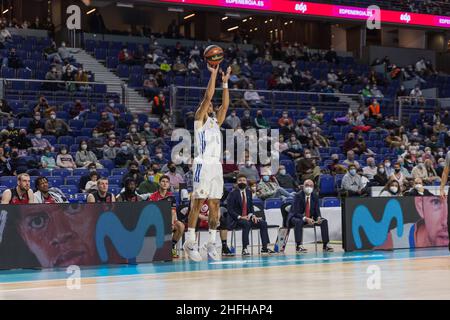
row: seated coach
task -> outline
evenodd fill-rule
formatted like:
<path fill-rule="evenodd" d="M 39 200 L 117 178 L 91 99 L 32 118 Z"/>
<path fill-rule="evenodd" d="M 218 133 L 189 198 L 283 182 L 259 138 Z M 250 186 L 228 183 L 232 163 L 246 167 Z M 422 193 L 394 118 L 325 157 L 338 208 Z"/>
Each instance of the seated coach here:
<path fill-rule="evenodd" d="M 333 248 L 328 245 L 329 241 L 328 225 L 327 220 L 321 217 L 319 201 L 319 196 L 314 192 L 314 182 L 311 180 L 306 180 L 303 186 L 303 190 L 299 192 L 295 195 L 294 201 L 288 216 L 287 223 L 289 228 L 294 228 L 296 245 L 296 253 L 304 253 L 308 251 L 302 245 L 303 225 L 319 225 L 321 229 L 321 233 L 323 242 L 323 250 L 326 252 L 334 252 Z"/>
<path fill-rule="evenodd" d="M 249 242 L 249 234 L 252 228 L 259 228 L 262 241 L 262 245 L 261 254 L 267 254 L 274 253 L 273 251 L 267 248 L 267 246 L 270 242 L 268 233 L 267 222 L 257 217 L 254 213 L 252 197 L 252 193 L 247 186 L 247 179 L 245 175 L 241 174 L 237 178 L 237 183 L 238 187 L 229 193 L 227 200 L 228 216 L 230 230 L 238 228 L 242 228 L 242 238 L 243 244 L 242 255 L 246 256 L 250 255 L 247 249 Z"/>

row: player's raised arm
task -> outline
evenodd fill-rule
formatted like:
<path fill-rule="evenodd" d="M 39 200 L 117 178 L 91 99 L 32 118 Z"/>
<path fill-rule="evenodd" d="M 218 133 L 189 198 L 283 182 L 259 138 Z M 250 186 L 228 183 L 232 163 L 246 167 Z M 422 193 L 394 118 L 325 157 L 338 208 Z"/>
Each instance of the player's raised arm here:
<path fill-rule="evenodd" d="M 223 93 L 222 98 L 222 104 L 217 113 L 217 119 L 219 126 L 221 126 L 225 120 L 229 105 L 230 100 L 229 95 L 228 82 L 230 78 L 231 72 L 231 67 L 228 67 L 227 70 L 226 74 L 222 72 Z"/>
<path fill-rule="evenodd" d="M 215 86 L 218 72 L 219 66 L 211 67 L 213 66 L 207 65 L 208 69 L 211 73 L 211 75 L 206 92 L 205 93 L 203 100 L 200 105 L 197 111 L 196 110 L 195 119 L 196 121 L 201 120 L 203 120 L 207 114 L 210 105 L 215 92 Z"/>

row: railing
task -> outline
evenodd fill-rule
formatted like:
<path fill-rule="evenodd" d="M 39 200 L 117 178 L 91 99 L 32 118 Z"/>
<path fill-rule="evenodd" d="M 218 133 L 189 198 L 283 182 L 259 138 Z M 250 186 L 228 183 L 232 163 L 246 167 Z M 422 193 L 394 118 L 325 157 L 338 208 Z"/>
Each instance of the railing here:
<path fill-rule="evenodd" d="M 408 121 L 410 116 L 419 114 L 419 109 L 424 109 L 428 113 L 433 112 L 437 110 L 450 110 L 450 98 L 416 98 L 408 96 L 398 96 L 395 101 L 396 114 L 400 122 Z"/>
<path fill-rule="evenodd" d="M 251 107 L 270 108 L 274 110 L 289 109 L 294 109 L 302 111 L 307 111 L 311 106 L 315 106 L 319 110 L 323 107 L 329 110 L 342 111 L 346 111 L 350 108 L 364 104 L 364 99 L 361 95 L 357 94 L 325 93 L 314 92 L 292 91 L 253 90 L 235 89 L 230 89 L 230 100 L 231 104 L 238 99 L 243 99 L 245 92 L 250 91 L 256 91 L 263 99 L 261 104 L 255 105 L 252 104 Z M 170 88 L 170 111 L 176 113 L 182 107 L 194 107 L 198 105 L 202 99 L 206 88 L 204 87 L 198 87 L 178 86 L 172 85 Z M 220 105 L 222 88 L 217 88 L 213 102 Z"/>
<path fill-rule="evenodd" d="M 126 84 L 122 84 L 119 93 L 108 92 L 108 86 L 113 86 L 118 87 L 117 83 L 101 82 L 84 82 L 70 81 L 50 80 L 28 79 L 1 78 L 1 88 L 0 92 L 1 98 L 7 98 L 16 97 L 16 100 L 28 100 L 33 99 L 43 93 L 48 100 L 55 100 L 64 98 L 73 99 L 84 99 L 90 101 L 101 101 L 106 103 L 109 99 L 113 99 L 123 104 L 128 107 L 129 98 Z"/>

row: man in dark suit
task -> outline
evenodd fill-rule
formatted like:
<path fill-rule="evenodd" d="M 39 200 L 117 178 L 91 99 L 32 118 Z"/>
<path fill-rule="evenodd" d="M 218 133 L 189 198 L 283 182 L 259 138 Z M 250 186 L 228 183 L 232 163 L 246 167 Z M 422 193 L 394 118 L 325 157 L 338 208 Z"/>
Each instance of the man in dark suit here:
<path fill-rule="evenodd" d="M 326 252 L 334 252 L 333 248 L 328 245 L 329 240 L 328 225 L 327 220 L 321 217 L 319 201 L 318 195 L 313 192 L 314 188 L 314 183 L 311 179 L 304 182 L 303 190 L 295 195 L 294 201 L 288 216 L 287 223 L 288 227 L 294 228 L 296 245 L 296 253 L 305 253 L 307 250 L 302 245 L 302 237 L 303 227 L 305 224 L 313 226 L 314 225 L 319 225 L 321 229 L 321 233 L 323 242 L 323 250 Z"/>
<path fill-rule="evenodd" d="M 249 242 L 249 234 L 252 228 L 259 228 L 262 241 L 262 245 L 261 254 L 267 254 L 274 253 L 273 251 L 267 248 L 267 246 L 270 242 L 268 233 L 267 224 L 262 218 L 258 218 L 254 213 L 251 191 L 247 187 L 247 179 L 245 175 L 241 174 L 237 176 L 237 183 L 238 187 L 229 193 L 227 201 L 229 225 L 230 229 L 242 228 L 242 238 L 243 244 L 242 255 L 246 256 L 250 255 L 247 249 Z"/>

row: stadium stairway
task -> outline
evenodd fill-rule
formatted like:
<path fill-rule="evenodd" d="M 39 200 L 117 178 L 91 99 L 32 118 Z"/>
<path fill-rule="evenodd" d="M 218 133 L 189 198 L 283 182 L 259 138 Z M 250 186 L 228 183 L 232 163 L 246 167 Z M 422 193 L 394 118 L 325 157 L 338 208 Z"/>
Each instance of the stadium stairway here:
<path fill-rule="evenodd" d="M 339 96 L 339 100 L 340 102 L 345 103 L 349 105 L 351 110 L 353 111 L 357 111 L 360 105 L 359 101 L 353 97 L 343 96 Z"/>
<path fill-rule="evenodd" d="M 123 97 L 122 86 L 125 85 L 126 95 L 126 104 L 127 110 L 131 113 L 149 113 L 150 109 L 150 105 L 147 99 L 143 97 L 135 90 L 127 86 L 126 83 L 111 71 L 107 69 L 104 65 L 89 54 L 85 50 L 76 49 L 79 51 L 73 55 L 77 62 L 82 64 L 86 70 L 89 70 L 95 74 L 95 80 L 99 82 L 107 82 L 107 92 L 117 93 L 122 99 Z"/>

